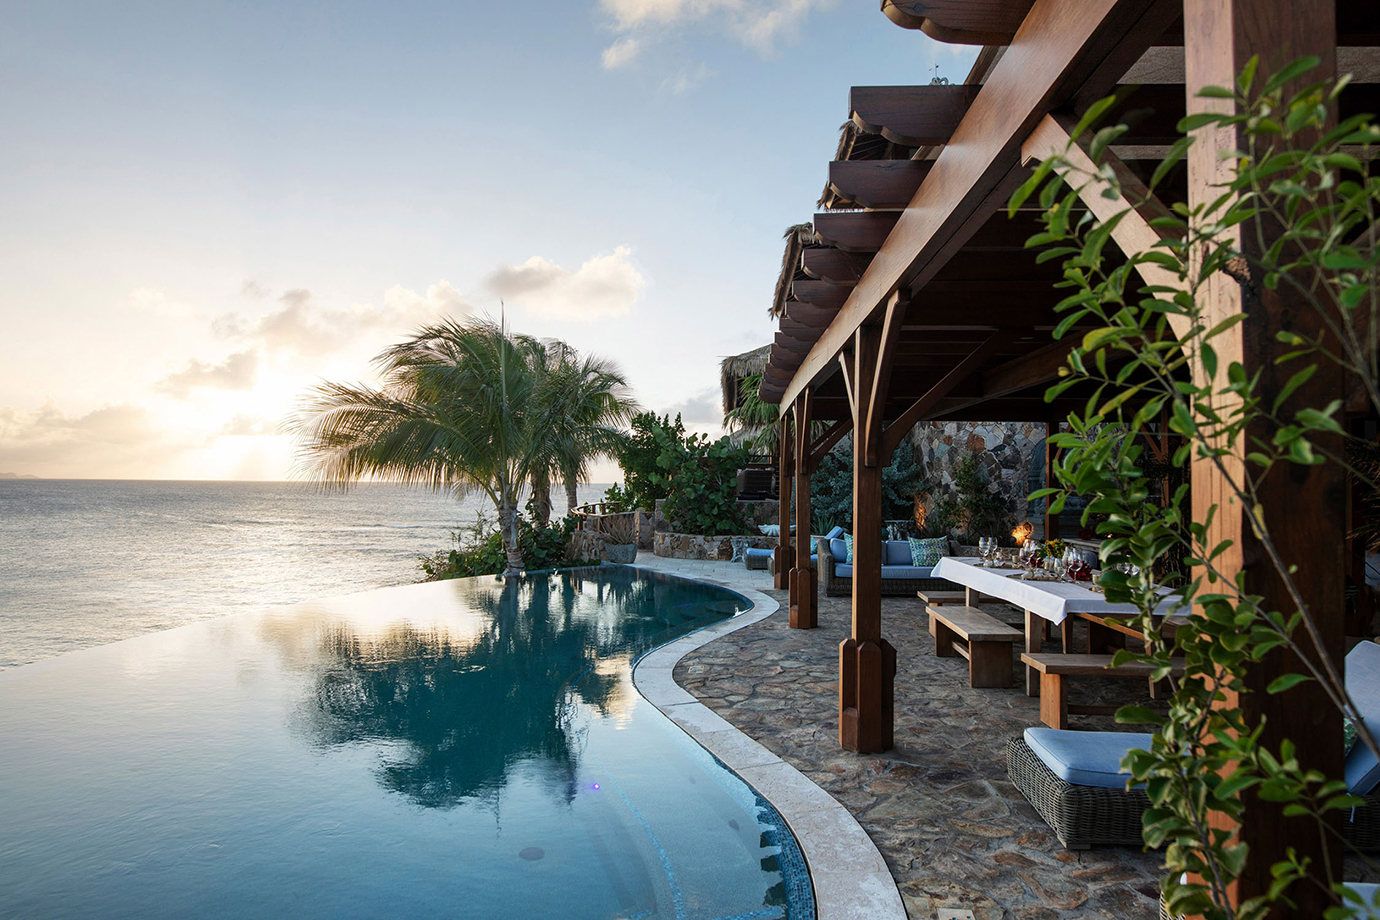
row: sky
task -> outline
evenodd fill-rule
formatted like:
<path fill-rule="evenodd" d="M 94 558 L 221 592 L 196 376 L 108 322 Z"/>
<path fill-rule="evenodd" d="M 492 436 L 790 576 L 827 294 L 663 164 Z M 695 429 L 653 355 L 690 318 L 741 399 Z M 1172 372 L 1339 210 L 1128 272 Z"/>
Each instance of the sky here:
<path fill-rule="evenodd" d="M 320 381 L 375 383 L 369 358 L 438 317 L 505 314 L 513 331 L 560 339 L 619 364 L 642 407 L 681 416 L 695 430 L 718 433 L 718 361 L 769 342 L 775 330 L 767 317 L 787 226 L 810 219 L 847 112 L 849 86 L 963 79 L 977 49 L 944 45 L 891 24 L 872 3 L 853 0 L 529 0 L 522 2 L 83 3 L 10 1 L 0 9 L 0 473 L 65 478 L 280 480 L 302 476 L 285 425 Z M 594 479 L 617 478 L 616 468 L 603 466 Z"/>

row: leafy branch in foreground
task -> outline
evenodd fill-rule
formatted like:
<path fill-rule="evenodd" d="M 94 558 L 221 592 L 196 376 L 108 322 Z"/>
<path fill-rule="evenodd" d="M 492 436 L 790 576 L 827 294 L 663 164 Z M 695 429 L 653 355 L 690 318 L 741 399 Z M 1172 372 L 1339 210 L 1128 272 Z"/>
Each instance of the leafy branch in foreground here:
<path fill-rule="evenodd" d="M 1341 778 L 1302 768 L 1294 740 L 1270 749 L 1231 694 L 1246 695 L 1249 668 L 1277 649 L 1293 651 L 1302 670 L 1277 678 L 1265 692 L 1282 694 L 1302 682 L 1315 680 L 1335 706 L 1356 724 L 1362 742 L 1380 757 L 1380 746 L 1358 715 L 1336 663 L 1323 653 L 1318 616 L 1261 509 L 1266 478 L 1291 465 L 1340 464 L 1373 491 L 1375 468 L 1348 464 L 1342 400 L 1297 406 L 1319 366 L 1333 363 L 1380 412 L 1380 381 L 1375 330 L 1380 329 L 1379 179 L 1369 174 L 1380 132 L 1369 116 L 1354 116 L 1329 129 L 1326 115 L 1347 79 L 1286 94 L 1285 87 L 1319 63 L 1306 58 L 1259 82 L 1252 60 L 1232 88 L 1208 87 L 1199 95 L 1229 102 L 1225 111 L 1192 115 L 1179 124 L 1182 131 L 1232 129 L 1246 139 L 1215 199 L 1193 207 L 1178 203 L 1150 223 L 1164 237 L 1158 245 L 1119 260 L 1108 247 L 1129 209 L 1099 224 L 1081 206 L 1080 194 L 1121 198 L 1126 192 L 1104 154 L 1125 126 L 1102 127 L 1085 146 L 1093 168 L 1068 155 L 1046 159 L 1011 200 L 1012 212 L 1038 190 L 1046 229 L 1027 244 L 1044 248 L 1039 259 L 1063 259 L 1065 297 L 1055 338 L 1085 329 L 1048 401 L 1079 385 L 1094 389 L 1083 410 L 1068 415 L 1068 431 L 1049 437 L 1062 453 L 1055 470 L 1058 485 L 1032 493 L 1059 511 L 1070 494 L 1088 497 L 1083 523 L 1097 517 L 1107 599 L 1134 604 L 1147 640 L 1145 654 L 1118 653 L 1118 662 L 1135 659 L 1156 664 L 1156 678 L 1171 679 L 1170 651 L 1184 655 L 1184 672 L 1165 716 L 1142 707 L 1123 708 L 1118 719 L 1157 725 L 1150 751 L 1132 751 L 1124 763 L 1153 803 L 1144 818 L 1144 840 L 1151 846 L 1167 844 L 1164 889 L 1170 912 L 1220 920 L 1264 917 L 1296 881 L 1327 886 L 1341 902 L 1340 865 L 1315 865 L 1293 855 L 1273 866 L 1269 892 L 1233 907 L 1227 889 L 1246 867 L 1247 847 L 1224 829 L 1242 820 L 1244 792 L 1284 805 L 1285 816 L 1311 816 L 1319 834 L 1335 834 L 1326 814 L 1358 804 Z M 1245 576 L 1227 568 L 1232 541 L 1210 542 L 1215 505 L 1195 521 L 1186 484 L 1155 502 L 1142 468 L 1142 434 L 1151 431 L 1178 439 L 1172 465 L 1211 469 L 1225 486 L 1227 500 L 1246 510 L 1252 533 L 1283 588 L 1283 596 L 1267 598 L 1248 591 Z M 1207 309 L 1206 287 L 1225 275 L 1250 290 L 1287 288 L 1313 312 L 1321 334 L 1281 332 L 1279 364 L 1294 372 L 1273 392 L 1219 344 L 1245 314 L 1215 317 Z M 1177 142 L 1149 181 L 1152 195 L 1189 152 L 1191 137 Z M 1186 619 L 1171 643 L 1153 612 L 1167 601 Z M 1093 106 L 1071 135 L 1082 139 L 1113 102 Z M 1165 571 L 1161 562 L 1176 549 L 1187 555 L 1183 571 Z M 1326 916 L 1348 916 L 1339 902 Z"/>

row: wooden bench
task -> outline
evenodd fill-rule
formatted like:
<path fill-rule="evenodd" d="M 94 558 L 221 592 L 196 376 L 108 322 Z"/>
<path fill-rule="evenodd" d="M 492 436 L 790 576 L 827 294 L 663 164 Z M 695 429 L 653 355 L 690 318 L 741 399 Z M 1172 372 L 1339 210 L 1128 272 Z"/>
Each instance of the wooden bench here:
<path fill-rule="evenodd" d="M 1112 669 L 1113 654 L 1062 654 L 1025 652 L 1021 656 L 1022 662 L 1040 674 L 1040 709 L 1041 721 L 1052 728 L 1067 729 L 1069 714 L 1112 714 L 1120 707 L 1112 705 L 1069 705 L 1067 698 L 1067 677 L 1090 676 L 1149 679 L 1155 669 L 1146 663 L 1130 662 Z M 1183 676 L 1183 666 L 1181 662 L 1174 665 L 1173 676 Z"/>
<path fill-rule="evenodd" d="M 927 609 L 937 657 L 965 657 L 969 662 L 969 685 L 976 688 L 1011 687 L 1013 680 L 1011 645 L 1023 640 L 1023 633 L 973 607 L 953 605 L 928 605 Z"/>
<path fill-rule="evenodd" d="M 928 606 L 939 606 L 959 604 L 963 604 L 966 596 L 964 591 L 923 590 L 917 592 L 917 597 Z"/>

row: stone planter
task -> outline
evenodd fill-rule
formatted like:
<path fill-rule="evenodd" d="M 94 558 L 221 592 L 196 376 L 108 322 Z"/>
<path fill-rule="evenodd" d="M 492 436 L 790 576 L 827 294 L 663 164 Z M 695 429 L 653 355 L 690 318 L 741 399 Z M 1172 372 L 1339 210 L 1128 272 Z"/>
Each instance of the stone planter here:
<path fill-rule="evenodd" d="M 604 547 L 605 558 L 609 563 L 630 564 L 635 560 L 638 550 L 637 543 L 621 544 L 606 543 Z"/>

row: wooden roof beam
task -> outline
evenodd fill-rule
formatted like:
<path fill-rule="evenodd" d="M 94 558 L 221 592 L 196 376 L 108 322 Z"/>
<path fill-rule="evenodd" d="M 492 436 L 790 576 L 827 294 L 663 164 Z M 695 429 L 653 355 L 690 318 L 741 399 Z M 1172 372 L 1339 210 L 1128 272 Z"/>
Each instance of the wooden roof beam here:
<path fill-rule="evenodd" d="M 1045 114 L 1067 102 L 1083 88 L 1105 92 L 1179 15 L 1182 8 L 1173 0 L 1036 0 L 1004 55 L 992 71 L 913 198 L 837 318 L 806 358 L 786 395 L 792 398 L 817 377 L 833 372 L 834 360 L 862 324 L 872 318 L 891 293 L 905 286 L 921 289 L 943 265 L 937 258 L 960 248 L 1000 204 L 990 199 L 1014 173 L 1019 180 L 1020 146 Z"/>
<path fill-rule="evenodd" d="M 894 143 L 915 147 L 946 145 L 980 89 L 979 85 L 957 84 L 953 85 L 890 86 L 856 86 L 851 88 L 849 100 L 850 117 L 859 130 L 873 134 L 879 134 Z"/>
<path fill-rule="evenodd" d="M 931 160 L 836 160 L 829 164 L 829 187 L 838 197 L 866 208 L 879 209 L 902 209 L 908 204 L 932 166 Z"/>
<path fill-rule="evenodd" d="M 1108 184 L 1097 177 L 1086 182 L 1078 189 L 1080 199 L 1100 222 L 1105 222 L 1124 211 L 1111 236 L 1123 253 L 1133 254 L 1147 251 L 1162 241 L 1161 233 L 1149 224 L 1151 219 L 1170 213 L 1116 155 L 1108 151 L 1103 154 L 1102 163 L 1114 172 L 1120 184 L 1120 192 L 1113 198 L 1107 198 Z M 1062 175 L 1071 169 L 1096 175 L 1098 169 L 1083 146 L 1090 140 L 1086 136 L 1077 143 L 1071 143 L 1071 115 L 1045 115 L 1022 146 L 1022 156 L 1028 162 L 1061 153 L 1070 166 L 1056 169 Z M 1137 264 L 1137 270 L 1147 285 L 1178 291 L 1185 289 L 1186 282 L 1156 262 Z M 1188 318 L 1177 314 L 1166 314 L 1175 335 L 1182 336 L 1188 329 Z"/>

